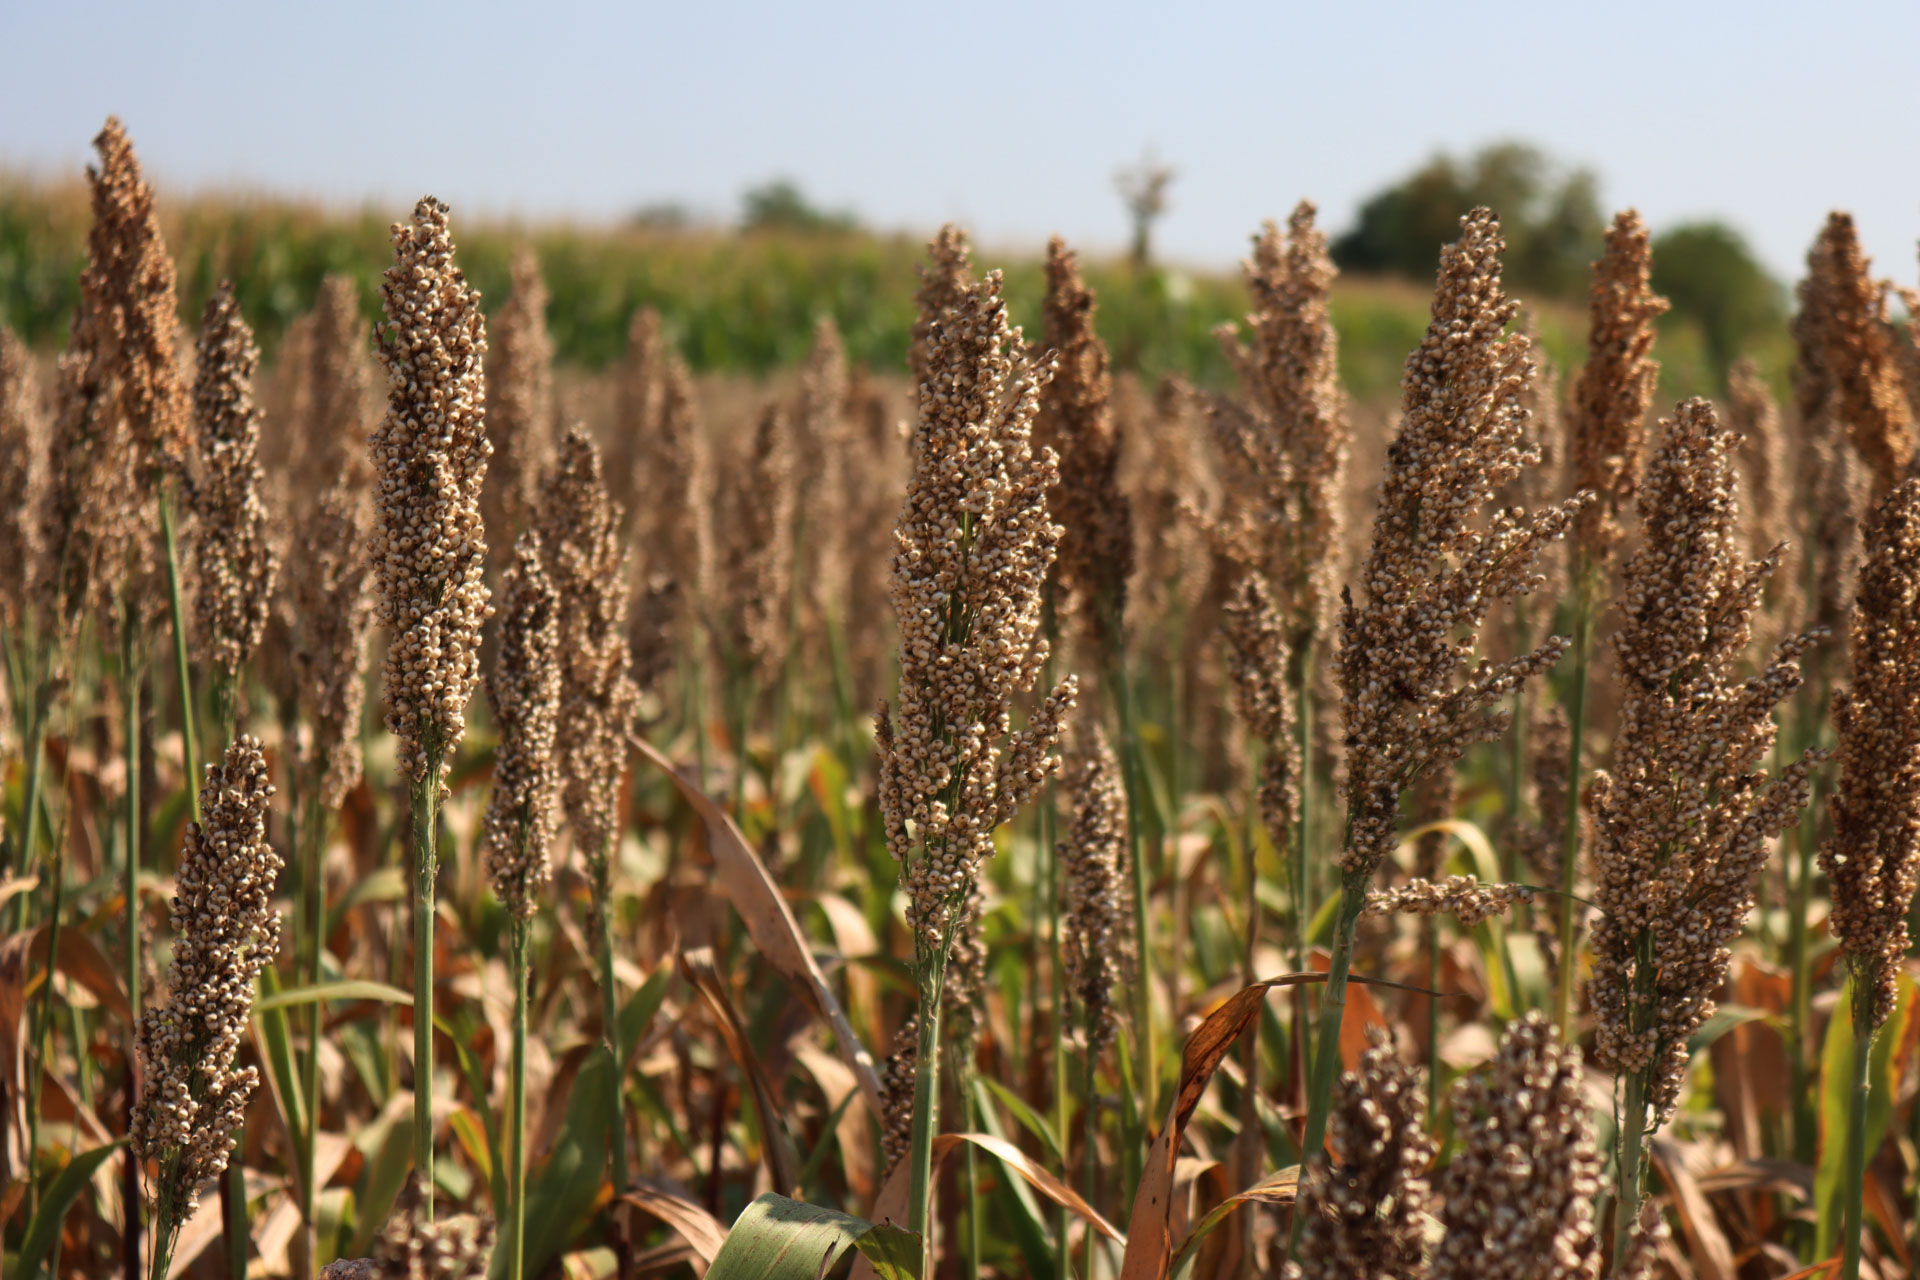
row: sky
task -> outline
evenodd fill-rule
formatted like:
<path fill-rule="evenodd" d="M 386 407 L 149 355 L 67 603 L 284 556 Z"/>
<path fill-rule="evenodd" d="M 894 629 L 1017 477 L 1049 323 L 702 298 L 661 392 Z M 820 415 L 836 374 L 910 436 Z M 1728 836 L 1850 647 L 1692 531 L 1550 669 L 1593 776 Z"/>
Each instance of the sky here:
<path fill-rule="evenodd" d="M 428 191 L 470 216 L 611 220 L 664 201 L 731 218 L 745 189 L 777 176 L 877 227 L 925 233 L 949 219 L 967 226 L 983 249 L 1030 250 L 1054 232 L 1093 252 L 1124 247 L 1128 228 L 1112 175 L 1150 148 L 1179 171 L 1155 244 L 1161 256 L 1201 267 L 1235 262 L 1260 222 L 1312 197 L 1330 229 L 1345 227 L 1363 198 L 1434 154 L 1516 137 L 1599 174 L 1605 205 L 1638 207 L 1655 229 L 1710 216 L 1735 225 L 1777 275 L 1791 279 L 1828 209 L 1851 209 L 1880 273 L 1913 283 L 1920 226 L 1920 2 L 1844 3 L 1401 3 L 965 4 L 544 3 L 536 10 L 494 1 L 235 5 L 0 2 L 0 171 L 78 174 L 103 117 L 119 114 L 160 192 L 235 189 L 405 210 Z"/>

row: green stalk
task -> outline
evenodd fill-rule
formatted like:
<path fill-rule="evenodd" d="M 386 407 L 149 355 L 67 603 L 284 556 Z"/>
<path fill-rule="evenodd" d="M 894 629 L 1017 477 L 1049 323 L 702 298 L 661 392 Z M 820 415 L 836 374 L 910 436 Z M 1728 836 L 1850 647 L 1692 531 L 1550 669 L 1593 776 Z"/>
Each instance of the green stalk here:
<path fill-rule="evenodd" d="M 127 950 L 125 975 L 130 1009 L 126 1059 L 129 1078 L 129 1121 L 137 1104 L 140 1081 L 134 1044 L 140 1008 L 138 873 L 140 843 L 139 796 L 140 766 L 140 677 L 135 663 L 136 633 L 132 606 L 123 606 L 120 645 L 121 674 L 124 688 L 126 781 L 124 870 L 123 884 Z M 130 1277 L 137 1267 L 139 1242 L 141 1163 L 131 1150 L 126 1153 L 125 1193 L 125 1247 Z M 176 1227 L 169 1231 L 165 1217 L 160 1218 L 153 1245 L 154 1280 L 165 1280 Z"/>
<path fill-rule="evenodd" d="M 1430 995 L 1426 997 L 1428 1016 L 1427 1075 L 1427 1126 L 1430 1132 L 1435 1131 L 1440 1089 L 1440 1053 L 1441 1001 L 1438 996 Z M 1441 952 L 1438 918 L 1429 917 L 1424 920 L 1425 945 L 1427 961 L 1427 985 L 1431 991 L 1440 991 Z"/>
<path fill-rule="evenodd" d="M 246 1280 L 248 1272 L 249 1229 L 243 1166 L 241 1155 L 244 1145 L 244 1123 L 238 1145 L 230 1157 L 221 1181 L 221 1208 L 225 1241 L 228 1280 Z"/>
<path fill-rule="evenodd" d="M 1295 652 L 1294 692 L 1298 754 L 1300 759 L 1299 808 L 1296 818 L 1292 856 L 1291 906 L 1295 972 L 1304 973 L 1308 967 L 1307 929 L 1311 911 L 1307 884 L 1313 792 L 1312 685 L 1314 647 L 1311 635 Z M 1312 1059 L 1310 1023 L 1306 988 L 1303 984 L 1294 990 L 1294 1018 L 1295 1060 L 1302 1071 Z"/>
<path fill-rule="evenodd" d="M 975 1148 L 970 1142 L 965 1150 L 965 1171 L 968 1226 L 963 1259 L 963 1274 L 966 1280 L 977 1280 L 980 1274 L 981 1238 L 979 1184 Z M 972 1087 L 971 1066 L 962 1058 L 956 1065 L 955 1076 L 968 1131 L 978 1131 L 976 1100 Z"/>
<path fill-rule="evenodd" d="M 33 873 L 40 821 L 39 812 L 44 773 L 44 743 L 50 712 L 50 681 L 43 674 L 33 688 L 29 718 L 27 776 L 20 821 L 18 827 L 21 854 L 18 869 L 21 875 Z M 17 896 L 12 908 L 13 931 L 24 929 L 28 895 Z M 50 666 L 50 656 L 42 659 Z"/>
<path fill-rule="evenodd" d="M 302 887 L 301 972 L 303 981 L 316 986 L 320 981 L 325 913 L 323 868 L 326 831 L 316 788 L 309 788 L 309 796 L 296 798 L 295 811 L 302 814 L 294 843 L 300 862 L 300 882 Z M 316 1000 L 307 1009 L 308 1052 L 303 1065 L 302 1091 L 306 1104 L 307 1140 L 302 1154 L 301 1209 L 307 1244 L 307 1263 L 312 1274 L 319 1274 L 317 1206 L 317 1137 L 320 1130 L 319 1048 L 323 1029 L 323 1006 Z"/>
<path fill-rule="evenodd" d="M 442 761 L 437 747 L 427 750 L 428 766 L 424 778 L 410 784 L 413 865 L 412 938 L 414 952 L 413 1029 L 414 1089 L 413 1142 L 415 1171 L 420 1181 L 421 1203 L 419 1211 L 426 1222 L 433 1220 L 433 1089 L 434 941 L 438 811 Z"/>
<path fill-rule="evenodd" d="M 1559 958 L 1555 999 L 1555 1021 L 1562 1043 L 1571 1043 L 1576 953 L 1576 927 L 1578 908 L 1575 896 L 1580 850 L 1580 821 L 1581 771 L 1584 745 L 1589 662 L 1593 628 L 1594 571 L 1584 562 L 1577 570 L 1573 647 L 1574 661 L 1569 711 L 1570 737 L 1567 806 L 1563 835 L 1559 921 Z"/>
<path fill-rule="evenodd" d="M 1110 684 L 1118 690 L 1117 704 L 1121 731 L 1121 758 L 1128 822 L 1128 846 L 1132 870 L 1136 968 L 1133 987 L 1133 1014 L 1137 1046 L 1136 1060 L 1142 1105 L 1139 1113 L 1149 1127 L 1157 1115 L 1157 1047 L 1152 1028 L 1152 998 L 1153 968 L 1147 897 L 1150 887 L 1141 834 L 1141 790 L 1144 784 L 1139 765 L 1139 746 L 1136 732 L 1132 686 L 1123 654 L 1109 662 Z M 1129 1150 L 1137 1149 L 1140 1144 L 1129 1141 Z"/>
<path fill-rule="evenodd" d="M 1642 1201 L 1643 1155 L 1646 1137 L 1646 1072 L 1634 1071 L 1626 1076 L 1626 1100 L 1622 1119 L 1617 1157 L 1616 1211 L 1613 1260 L 1614 1274 L 1620 1275 L 1629 1252 Z"/>
<path fill-rule="evenodd" d="M 1084 1125 L 1083 1194 L 1088 1205 L 1096 1205 L 1098 1158 L 1097 1055 L 1093 1048 L 1093 1026 L 1086 1027 L 1088 1039 L 1088 1051 L 1085 1056 L 1083 1117 Z M 1084 1233 L 1084 1278 L 1091 1280 L 1095 1274 L 1096 1233 L 1090 1229 Z M 1063 1273 L 1061 1280 L 1067 1280 Z"/>
<path fill-rule="evenodd" d="M 1046 801 L 1040 814 L 1046 871 L 1045 881 L 1048 905 L 1051 979 L 1053 984 L 1055 1037 L 1052 1051 L 1055 1132 L 1063 1159 L 1070 1148 L 1070 1107 L 1066 1051 L 1068 1016 L 1068 995 L 1065 982 L 1058 875 L 1058 856 L 1053 837 L 1054 817 L 1053 784 L 1047 783 Z M 1068 1212 L 1064 1206 L 1057 1206 L 1055 1214 L 1055 1256 L 1057 1280 L 1069 1280 Z"/>
<path fill-rule="evenodd" d="M 514 984 L 510 1072 L 508 1198 L 508 1237 L 509 1243 L 508 1280 L 523 1280 L 524 1264 L 526 1145 L 526 1077 L 529 923 L 516 918 L 510 927 L 510 961 Z"/>
<path fill-rule="evenodd" d="M 615 1130 L 610 1145 L 611 1164 L 616 1196 L 625 1194 L 629 1187 L 626 1140 L 621 1082 L 623 1073 L 619 1026 L 619 1001 L 614 972 L 611 921 L 612 904 L 610 851 L 604 851 L 592 861 L 596 961 L 602 1000 L 603 1032 L 612 1061 L 606 1103 Z"/>
<path fill-rule="evenodd" d="M 1813 1068 L 1809 1061 L 1809 1046 L 1813 1040 L 1811 1004 L 1812 979 L 1807 918 L 1811 907 L 1817 859 L 1822 786 L 1820 772 L 1811 774 L 1807 815 L 1797 826 L 1799 856 L 1788 922 L 1788 963 L 1791 976 L 1790 1031 L 1788 1049 L 1794 1159 L 1811 1166 L 1815 1163 L 1818 1143 L 1818 1120 L 1814 1105 Z M 1815 679 L 1801 689 L 1799 750 L 1803 753 L 1817 742 L 1822 717 L 1820 709 L 1825 703 L 1824 670 L 1815 672 Z"/>
<path fill-rule="evenodd" d="M 171 484 L 161 484 L 159 488 L 158 506 L 166 555 L 166 567 L 176 675 L 180 698 L 184 773 L 192 818 L 197 823 L 201 818 L 198 793 L 200 774 L 196 741 L 194 706 L 187 648 L 188 643 L 182 598 L 181 579 L 171 499 Z"/>
<path fill-rule="evenodd" d="M 1365 905 L 1370 874 L 1363 871 L 1342 871 L 1341 900 L 1336 923 L 1331 960 L 1314 1037 L 1315 1052 L 1306 1124 L 1301 1153 L 1302 1167 L 1320 1152 L 1324 1144 L 1331 1095 L 1339 1068 L 1339 1042 L 1357 922 Z M 1297 1211 L 1293 1216 L 1286 1255 L 1291 1259 L 1303 1218 Z"/>
<path fill-rule="evenodd" d="M 920 1237 L 922 1244 L 922 1275 L 932 1275 L 933 1243 L 930 1227 L 931 1181 L 931 1147 L 937 1123 L 939 1060 L 939 1035 L 947 949 L 944 945 L 922 960 L 918 977 L 919 1012 L 914 1099 L 911 1131 L 908 1229 Z"/>
<path fill-rule="evenodd" d="M 1846 1174 L 1840 1280 L 1859 1280 L 1863 1234 L 1864 1168 L 1869 1154 L 1866 1150 L 1866 1115 L 1870 1093 L 1870 1054 L 1878 1028 L 1872 1022 L 1874 975 L 1863 970 L 1853 975 L 1851 1008 L 1853 1032 L 1852 1069 L 1845 1148 Z"/>
<path fill-rule="evenodd" d="M 39 1203 L 39 1180 L 34 1176 L 39 1130 L 41 1085 L 45 1075 L 49 1072 L 54 975 L 60 941 L 66 864 L 64 858 L 54 858 L 50 913 L 48 923 L 47 974 L 40 994 L 33 1032 L 35 1051 L 34 1068 L 29 1082 L 27 1157 L 28 1191 L 28 1220 L 31 1221 Z"/>

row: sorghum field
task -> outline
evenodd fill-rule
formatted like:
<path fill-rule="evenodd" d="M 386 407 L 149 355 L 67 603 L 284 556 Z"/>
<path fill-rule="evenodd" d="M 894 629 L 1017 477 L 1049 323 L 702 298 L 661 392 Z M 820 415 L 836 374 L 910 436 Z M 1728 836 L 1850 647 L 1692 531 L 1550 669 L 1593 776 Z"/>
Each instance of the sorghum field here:
<path fill-rule="evenodd" d="M 741 332 L 596 280 L 592 243 L 545 232 L 513 254 L 488 232 L 485 312 L 449 208 L 423 197 L 374 256 L 350 227 L 302 269 L 325 283 L 302 295 L 263 240 L 226 280 L 188 280 L 168 252 L 170 213 L 113 120 L 59 237 L 10 261 L 26 337 L 0 329 L 0 816 L 0 1267 L 8 1277 L 564 1277 L 1449 1280 L 1920 1275 L 1920 1028 L 1909 925 L 1920 868 L 1920 343 L 1840 212 L 1815 229 L 1790 329 L 1721 378 L 1688 347 L 1668 373 L 1647 229 L 1630 209 L 1612 220 L 1584 316 L 1507 293 L 1497 210 L 1466 210 L 1412 324 L 1379 284 L 1337 280 L 1311 203 L 1258 234 L 1242 280 L 1172 297 L 1056 241 L 1018 293 L 950 226 L 897 290 L 882 246 L 818 286 L 868 326 L 848 335 L 799 288 L 757 293 L 788 247 L 692 245 L 685 279 L 735 290 Z M 1375 351 L 1397 333 L 1398 391 Z"/>

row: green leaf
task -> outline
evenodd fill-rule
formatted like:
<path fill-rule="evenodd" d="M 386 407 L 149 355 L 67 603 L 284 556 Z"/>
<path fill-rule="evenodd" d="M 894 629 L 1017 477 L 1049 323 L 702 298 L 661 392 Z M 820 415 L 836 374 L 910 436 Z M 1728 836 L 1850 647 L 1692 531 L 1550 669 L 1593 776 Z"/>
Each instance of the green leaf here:
<path fill-rule="evenodd" d="M 37 1211 L 27 1226 L 14 1274 L 29 1280 L 34 1280 L 58 1237 L 64 1217 L 99 1166 L 127 1143 L 123 1138 L 89 1150 L 73 1157 L 47 1187 Z"/>
<path fill-rule="evenodd" d="M 1057 1162 L 1064 1166 L 1065 1162 L 1057 1138 L 1049 1124 L 1029 1104 L 1010 1089 L 993 1079 L 982 1076 L 976 1078 L 976 1082 L 987 1089 L 1014 1117 L 1026 1129 L 1042 1142 Z M 982 1114 L 986 1113 L 987 1107 L 981 1106 Z"/>
<path fill-rule="evenodd" d="M 354 882 L 346 894 L 330 906 L 327 917 L 327 935 L 331 936 L 347 912 L 358 906 L 371 903 L 400 901 L 408 895 L 409 889 L 406 874 L 401 868 L 388 866 L 381 868 Z"/>
<path fill-rule="evenodd" d="M 387 1112 L 359 1135 L 355 1144 L 367 1158 L 361 1189 L 355 1201 L 357 1211 L 352 1239 L 344 1257 L 364 1257 L 368 1252 L 374 1235 L 386 1222 L 397 1197 L 413 1167 L 411 1097 L 403 1092 L 390 1101 Z"/>
<path fill-rule="evenodd" d="M 344 980 L 284 989 L 256 1001 L 255 1013 L 271 1010 L 328 1001 L 373 1000 L 391 1004 L 412 1006 L 413 998 L 410 993 L 388 984 L 367 980 Z"/>
<path fill-rule="evenodd" d="M 1698 1056 L 1720 1038 L 1737 1027 L 1749 1022 L 1763 1020 L 1769 1017 L 1766 1011 L 1728 1003 L 1719 1006 L 1714 1014 L 1693 1033 L 1688 1042 L 1689 1056 Z"/>
<path fill-rule="evenodd" d="M 279 974 L 268 966 L 259 975 L 255 999 L 255 1013 L 265 1052 L 273 1097 L 282 1109 L 295 1150 L 295 1168 L 306 1168 L 306 1145 L 309 1128 L 305 1113 L 305 1095 L 296 1063 L 285 1008 L 272 1003 L 278 990 Z"/>
<path fill-rule="evenodd" d="M 993 1199 L 1003 1220 L 1009 1222 L 1011 1233 L 1032 1280 L 1044 1280 L 1055 1275 L 1055 1259 L 1051 1233 L 1044 1224 L 1047 1220 L 1027 1181 L 989 1152 L 1001 1175 L 994 1180 Z M 980 1127 L 993 1137 L 1005 1139 L 1005 1131 L 979 1086 L 999 1087 L 997 1082 L 975 1075 L 975 1105 Z M 1039 1132 L 1046 1137 L 1044 1124 Z"/>
<path fill-rule="evenodd" d="M 571 1238 L 581 1218 L 590 1211 L 605 1177 L 614 1119 L 604 1111 L 609 1088 L 600 1078 L 614 1069 L 609 1049 L 603 1043 L 594 1047 L 573 1079 L 563 1127 L 556 1137 L 550 1158 L 529 1181 L 524 1272 L 528 1275 L 539 1275 Z M 504 1263 L 506 1250 L 496 1249 L 495 1257 Z"/>
<path fill-rule="evenodd" d="M 1821 1056 L 1820 1115 L 1820 1146 L 1815 1178 L 1815 1203 L 1817 1210 L 1816 1257 L 1830 1257 L 1836 1250 L 1844 1207 L 1842 1203 L 1846 1166 L 1846 1139 L 1855 1045 L 1851 1016 L 1851 977 L 1829 1019 Z M 1869 1062 L 1869 1091 L 1865 1122 L 1865 1153 L 1869 1162 L 1885 1137 L 1892 1113 L 1894 1050 L 1903 1039 L 1915 985 L 1902 974 L 1893 1013 L 1873 1039 Z"/>
<path fill-rule="evenodd" d="M 673 975 L 672 965 L 662 964 L 657 967 L 620 1013 L 621 1058 L 623 1064 L 630 1063 L 641 1037 L 653 1020 L 664 1001 L 668 985 Z"/>
<path fill-rule="evenodd" d="M 889 1226 L 877 1226 L 859 1218 L 771 1193 L 754 1200 L 735 1223 L 708 1273 L 708 1280 L 817 1280 L 851 1247 L 861 1250 L 881 1280 L 919 1280 L 922 1245 L 919 1235 Z"/>

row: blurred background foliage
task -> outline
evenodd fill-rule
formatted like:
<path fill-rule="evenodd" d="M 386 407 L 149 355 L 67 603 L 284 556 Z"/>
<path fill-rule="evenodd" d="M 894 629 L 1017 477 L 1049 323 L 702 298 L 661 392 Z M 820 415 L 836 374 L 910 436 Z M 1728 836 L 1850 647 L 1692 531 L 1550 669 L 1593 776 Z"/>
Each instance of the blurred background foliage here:
<path fill-rule="evenodd" d="M 910 335 L 922 237 L 864 229 L 849 212 L 819 208 L 790 179 L 775 179 L 745 192 L 737 223 L 721 226 L 675 204 L 649 206 L 622 225 L 459 221 L 462 258 L 490 308 L 507 295 L 511 257 L 522 244 L 535 248 L 552 294 L 549 320 L 562 362 L 597 370 L 619 356 L 633 311 L 652 305 L 696 371 L 758 375 L 803 359 L 814 317 L 830 313 L 841 328 L 853 359 L 883 371 L 901 368 Z M 1550 357 L 1566 372 L 1582 362 L 1587 279 L 1607 220 L 1592 173 L 1562 170 L 1532 146 L 1502 142 L 1463 160 L 1441 154 L 1364 203 L 1352 227 L 1334 235 L 1333 253 L 1344 269 L 1333 299 L 1346 384 L 1360 398 L 1390 397 L 1424 328 L 1438 246 L 1455 237 L 1460 213 L 1480 202 L 1499 210 L 1510 245 L 1510 284 L 1529 306 Z M 202 195 L 162 206 L 189 319 L 222 278 L 238 281 L 241 305 L 270 354 L 286 325 L 309 308 L 325 275 L 343 271 L 360 282 L 366 314 L 375 318 L 378 273 L 390 258 L 387 225 L 405 209 L 355 211 L 266 198 Z M 1720 392 L 1726 367 L 1737 354 L 1752 354 L 1784 390 L 1786 293 L 1730 227 L 1706 221 L 1668 229 L 1655 238 L 1655 286 L 1674 302 L 1660 335 L 1664 399 Z M 1238 273 L 1090 255 L 1083 259 L 1116 363 L 1150 378 L 1176 370 L 1207 386 L 1226 386 L 1230 376 L 1213 331 L 1248 308 Z M 88 214 L 82 185 L 0 175 L 0 319 L 42 350 L 60 345 L 77 299 Z M 1044 282 L 1039 247 L 984 244 L 976 260 L 1003 267 L 1016 318 L 1036 334 Z"/>

